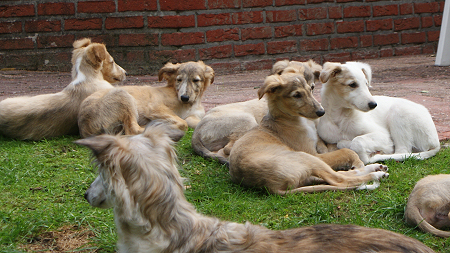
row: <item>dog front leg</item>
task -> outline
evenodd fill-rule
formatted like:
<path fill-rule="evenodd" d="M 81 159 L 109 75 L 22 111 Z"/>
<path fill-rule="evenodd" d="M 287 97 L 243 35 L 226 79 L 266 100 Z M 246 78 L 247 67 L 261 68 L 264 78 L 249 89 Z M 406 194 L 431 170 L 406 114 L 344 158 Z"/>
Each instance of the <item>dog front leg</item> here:
<path fill-rule="evenodd" d="M 153 107 L 149 106 L 146 111 L 145 114 L 145 118 L 152 120 L 160 119 L 174 125 L 177 128 L 183 131 L 185 131 L 189 128 L 187 122 L 178 116 L 171 110 L 165 106 L 161 106 Z"/>
<path fill-rule="evenodd" d="M 200 121 L 201 119 L 199 118 L 195 115 L 190 115 L 192 116 L 188 116 L 185 120 L 186 121 L 188 126 L 194 129 L 195 129 L 197 125 Z"/>

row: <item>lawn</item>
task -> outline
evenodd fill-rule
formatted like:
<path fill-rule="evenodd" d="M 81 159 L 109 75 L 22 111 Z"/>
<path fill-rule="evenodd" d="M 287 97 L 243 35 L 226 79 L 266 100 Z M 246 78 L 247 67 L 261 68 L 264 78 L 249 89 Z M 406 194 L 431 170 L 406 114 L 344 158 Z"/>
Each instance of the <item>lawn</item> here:
<path fill-rule="evenodd" d="M 21 252 L 27 249 L 42 250 L 51 248 L 55 250 L 75 249 L 61 243 L 64 238 L 77 238 L 71 241 L 77 251 L 90 252 L 114 252 L 116 237 L 112 210 L 107 210 L 92 208 L 83 198 L 84 192 L 96 176 L 90 153 L 87 148 L 72 143 L 77 137 L 65 137 L 35 142 L 14 140 L 0 136 L 0 252 Z M 419 179 L 429 174 L 450 173 L 450 148 L 442 149 L 437 156 L 425 161 L 419 161 L 411 159 L 401 163 L 390 161 L 386 163 L 389 167 L 390 177 L 382 183 L 380 187 L 373 191 L 359 191 L 331 192 L 278 196 L 269 194 L 263 189 L 244 188 L 231 182 L 227 167 L 214 161 L 206 160 L 194 154 L 190 142 L 192 130 L 177 144 L 181 173 L 186 179 L 186 197 L 201 213 L 238 222 L 248 221 L 277 230 L 324 223 L 355 224 L 370 227 L 388 229 L 417 239 L 439 252 L 450 252 L 450 239 L 437 238 L 406 225 L 403 218 L 404 210 L 409 193 Z M 73 241 L 82 242 L 78 245 Z"/>

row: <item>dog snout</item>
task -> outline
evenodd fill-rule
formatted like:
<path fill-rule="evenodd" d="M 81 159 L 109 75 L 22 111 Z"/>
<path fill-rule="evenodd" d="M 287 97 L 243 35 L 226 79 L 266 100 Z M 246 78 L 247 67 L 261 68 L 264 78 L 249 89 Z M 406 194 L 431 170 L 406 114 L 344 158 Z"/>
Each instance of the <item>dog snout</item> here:
<path fill-rule="evenodd" d="M 375 108 L 376 106 L 377 108 L 377 103 L 373 101 L 372 101 L 368 103 L 368 105 L 371 110 Z"/>
<path fill-rule="evenodd" d="M 88 195 L 87 191 L 84 195 L 84 199 L 87 200 L 88 200 Z"/>
<path fill-rule="evenodd" d="M 319 117 L 323 116 L 325 114 L 325 110 L 321 109 L 323 110 L 318 110 L 316 111 L 316 115 Z"/>
<path fill-rule="evenodd" d="M 181 95 L 181 97 L 180 97 L 182 102 L 188 102 L 190 97 L 187 95 Z"/>

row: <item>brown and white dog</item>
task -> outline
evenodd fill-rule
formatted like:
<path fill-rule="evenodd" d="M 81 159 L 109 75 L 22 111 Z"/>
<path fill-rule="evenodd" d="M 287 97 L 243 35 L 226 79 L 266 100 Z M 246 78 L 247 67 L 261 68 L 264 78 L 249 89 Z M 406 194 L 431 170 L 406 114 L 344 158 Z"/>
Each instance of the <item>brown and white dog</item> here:
<path fill-rule="evenodd" d="M 205 90 L 214 80 L 214 70 L 200 61 L 198 62 L 189 62 L 178 64 L 167 63 L 159 72 L 159 81 L 166 79 L 168 84 L 163 87 L 139 86 L 124 86 L 110 90 L 99 91 L 93 94 L 84 101 L 80 109 L 78 122 L 81 136 L 84 137 L 105 133 L 117 133 L 121 132 L 132 135 L 141 133 L 144 129 L 144 126 L 152 120 L 159 119 L 169 122 L 182 130 L 187 130 L 188 126 L 194 129 L 205 113 L 205 111 L 201 103 L 201 99 Z"/>
<path fill-rule="evenodd" d="M 53 94 L 46 94 L 30 97 L 26 96 L 22 97 L 8 98 L 0 102 L 0 133 L 6 136 L 23 140 L 36 140 L 47 138 L 55 137 L 67 134 L 78 134 L 77 118 L 79 106 L 84 99 L 96 91 L 103 89 L 109 89 L 113 88 L 112 83 L 123 81 L 126 73 L 122 68 L 115 63 L 113 58 L 107 51 L 105 45 L 97 43 L 92 43 L 90 39 L 86 38 L 78 40 L 73 43 L 74 48 L 72 58 L 72 82 L 60 92 Z"/>
<path fill-rule="evenodd" d="M 268 76 L 265 80 L 264 85 L 258 90 L 258 94 L 261 99 L 265 94 L 268 104 L 269 112 L 262 120 L 259 126 L 249 131 L 235 142 L 229 157 L 230 174 L 234 182 L 251 187 L 266 187 L 270 193 L 283 194 L 299 192 L 314 192 L 327 190 L 372 189 L 378 188 L 380 179 L 388 176 L 387 167 L 377 164 L 369 165 L 365 167 L 355 152 L 348 149 L 343 149 L 322 154 L 317 154 L 317 146 L 318 138 L 315 126 L 310 119 L 317 119 L 326 113 L 312 93 L 313 87 L 305 79 L 301 70 Z M 332 170 L 344 166 L 348 166 L 358 169 L 337 172 Z M 365 185 L 370 181 L 375 181 L 374 185 Z M 328 185 L 311 185 L 317 183 L 328 183 Z"/>
<path fill-rule="evenodd" d="M 406 222 L 413 226 L 418 226 L 422 231 L 434 234 L 434 235 L 442 237 L 450 237 L 450 231 L 443 231 L 438 228 L 446 228 L 450 227 L 450 174 L 440 174 L 438 175 L 431 175 L 419 180 L 409 197 L 405 212 Z"/>
<path fill-rule="evenodd" d="M 258 125 L 262 119 L 268 112 L 267 99 L 263 98 L 218 106 L 208 111 L 195 129 L 192 136 L 192 146 L 195 152 L 203 157 L 216 159 L 222 163 L 227 163 L 230 150 L 236 140 L 250 130 Z M 314 86 L 314 82 L 318 80 L 322 67 L 313 61 L 301 62 L 284 60 L 276 62 L 271 70 L 271 74 L 279 74 L 291 72 L 295 72 L 302 75 L 310 86 Z M 319 154 L 325 152 L 325 146 L 320 143 L 318 149 Z M 317 123 L 310 121 L 311 125 Z"/>
<path fill-rule="evenodd" d="M 175 153 L 171 140 L 182 132 L 160 124 L 151 123 L 142 134 L 133 136 L 112 135 L 100 135 L 77 141 L 77 143 L 89 147 L 97 157 L 99 177 L 86 192 L 86 198 L 92 206 L 113 207 L 118 238 L 117 249 L 118 253 L 131 252 L 162 252 L 195 253 L 206 252 L 210 253 L 221 252 L 276 252 L 283 253 L 300 252 L 309 253 L 326 252 L 330 253 L 391 252 L 429 253 L 435 252 L 416 240 L 400 234 L 385 230 L 351 225 L 330 225 L 326 224 L 280 231 L 273 231 L 261 226 L 224 221 L 199 214 L 184 196 L 184 186 L 178 170 Z"/>

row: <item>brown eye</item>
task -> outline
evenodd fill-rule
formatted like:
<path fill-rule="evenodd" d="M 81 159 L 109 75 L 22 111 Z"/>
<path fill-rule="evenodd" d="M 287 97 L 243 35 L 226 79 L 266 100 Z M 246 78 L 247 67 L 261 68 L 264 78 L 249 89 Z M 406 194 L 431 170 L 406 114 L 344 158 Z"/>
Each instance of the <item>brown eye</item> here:
<path fill-rule="evenodd" d="M 293 97 L 298 99 L 302 97 L 302 94 L 301 93 L 297 93 L 293 95 Z"/>
<path fill-rule="evenodd" d="M 355 82 L 352 82 L 352 83 L 348 85 L 352 88 L 357 88 L 358 86 L 359 85 Z"/>

